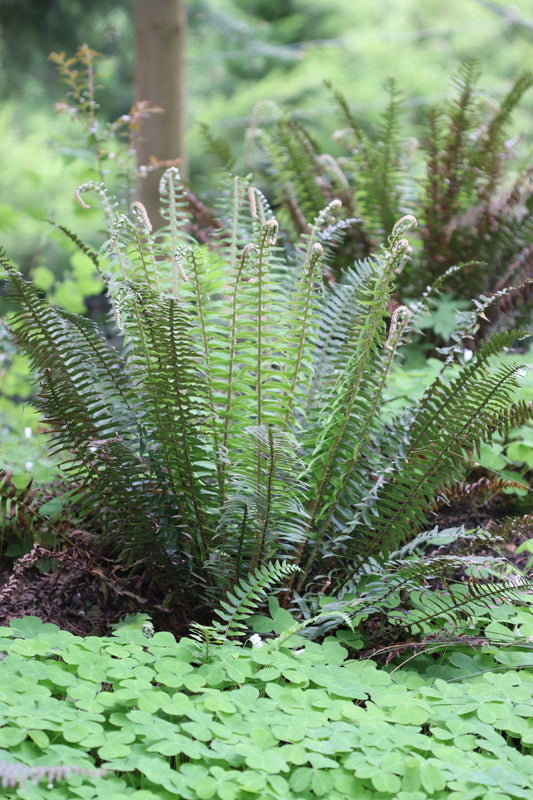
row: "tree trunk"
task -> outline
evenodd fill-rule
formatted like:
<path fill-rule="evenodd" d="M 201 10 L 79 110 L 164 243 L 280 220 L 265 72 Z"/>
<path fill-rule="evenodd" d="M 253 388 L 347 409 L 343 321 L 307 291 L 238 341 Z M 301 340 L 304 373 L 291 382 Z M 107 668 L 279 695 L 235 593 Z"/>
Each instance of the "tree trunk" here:
<path fill-rule="evenodd" d="M 152 114 L 141 123 L 137 148 L 137 162 L 139 166 L 149 165 L 152 159 L 164 161 L 179 158 L 181 175 L 186 174 L 185 153 L 185 62 L 186 0 L 137 0 L 135 25 L 136 29 L 135 100 L 146 101 L 163 109 L 163 113 Z M 136 196 L 145 206 L 154 230 L 161 228 L 163 221 L 159 212 L 159 199 L 158 186 L 162 168 L 150 169 L 146 177 L 139 178 Z"/>

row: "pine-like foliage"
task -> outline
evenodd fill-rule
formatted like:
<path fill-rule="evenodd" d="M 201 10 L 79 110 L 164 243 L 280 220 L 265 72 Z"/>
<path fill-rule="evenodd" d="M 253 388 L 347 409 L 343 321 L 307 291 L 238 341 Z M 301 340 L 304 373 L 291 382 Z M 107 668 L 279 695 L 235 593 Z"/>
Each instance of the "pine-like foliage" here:
<path fill-rule="evenodd" d="M 472 336 L 489 299 L 479 302 L 450 348 L 442 372 L 417 403 L 408 403 L 398 419 L 386 413 L 384 398 L 391 369 L 413 323 L 411 311 L 402 306 L 388 310 L 410 250 L 408 238 L 415 230 L 416 220 L 409 214 L 396 223 L 381 251 L 346 270 L 344 280 L 326 291 L 323 279 L 323 255 L 335 233 L 335 201 L 306 222 L 304 232 L 287 258 L 279 247 L 278 224 L 262 194 L 247 180 L 233 178 L 222 198 L 217 231 L 207 247 L 191 241 L 188 231 L 187 198 L 175 168 L 162 177 L 161 195 L 166 227 L 154 237 L 143 207 L 134 203 L 130 217 L 119 213 L 100 187 L 90 187 L 102 194 L 110 237 L 98 260 L 124 344 L 120 352 L 109 345 L 90 322 L 53 306 L 2 256 L 3 277 L 19 309 L 8 321 L 15 341 L 29 357 L 41 384 L 35 401 L 50 426 L 52 451 L 63 466 L 66 480 L 77 483 L 77 514 L 88 512 L 123 557 L 165 552 L 175 580 L 185 581 L 207 600 L 229 591 L 225 613 L 254 599 L 253 586 L 270 584 L 276 577 L 284 582 L 285 600 L 320 578 L 339 592 L 367 569 L 382 565 L 424 527 L 428 510 L 441 493 L 463 477 L 468 454 L 496 431 L 532 416 L 529 407 L 513 404 L 521 365 L 491 366 L 492 357 L 521 337 L 518 331 L 498 335 L 467 363 L 462 362 L 463 338 Z"/>

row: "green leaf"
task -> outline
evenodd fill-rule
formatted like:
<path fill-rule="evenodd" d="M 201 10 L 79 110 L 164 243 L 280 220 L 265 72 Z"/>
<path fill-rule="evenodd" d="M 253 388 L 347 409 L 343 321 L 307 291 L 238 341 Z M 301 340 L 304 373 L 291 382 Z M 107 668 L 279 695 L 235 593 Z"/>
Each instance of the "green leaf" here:
<path fill-rule="evenodd" d="M 423 725 L 429 718 L 429 710 L 423 706 L 408 702 L 408 703 L 397 705 L 392 709 L 391 718 L 393 721 L 399 724 L 412 725 Z"/>
<path fill-rule="evenodd" d="M 442 791 L 446 786 L 446 779 L 442 770 L 435 764 L 430 761 L 422 761 L 420 764 L 420 778 L 423 786 L 428 793 L 432 794 L 438 791 Z"/>
<path fill-rule="evenodd" d="M 372 775 L 371 778 L 372 784 L 377 791 L 396 795 L 399 791 L 401 787 L 401 782 L 398 776 L 385 771 L 381 771 Z"/>

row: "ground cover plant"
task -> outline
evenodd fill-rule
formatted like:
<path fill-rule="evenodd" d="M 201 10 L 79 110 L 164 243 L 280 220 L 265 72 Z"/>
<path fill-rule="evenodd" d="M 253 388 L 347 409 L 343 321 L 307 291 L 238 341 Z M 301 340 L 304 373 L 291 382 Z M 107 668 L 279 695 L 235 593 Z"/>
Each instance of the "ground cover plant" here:
<path fill-rule="evenodd" d="M 184 638 L 177 643 L 169 632 L 154 633 L 149 623 L 135 619 L 118 627 L 112 636 L 79 638 L 33 617 L 13 621 L 9 627 L 1 628 L 0 699 L 0 796 L 29 800 L 91 797 L 152 799 L 173 798 L 243 800 L 259 796 L 266 798 L 397 798 L 407 800 L 529 799 L 533 770 L 532 690 L 533 656 L 527 638 L 532 631 L 530 609 L 509 609 L 505 606 L 491 634 L 502 642 L 499 646 L 437 643 L 438 656 L 428 653 L 409 660 L 400 668 L 378 668 L 374 660 L 355 659 L 339 638 L 331 635 L 320 644 L 296 636 L 256 642 L 251 648 L 230 642 L 214 646 L 207 657 L 195 639 Z"/>

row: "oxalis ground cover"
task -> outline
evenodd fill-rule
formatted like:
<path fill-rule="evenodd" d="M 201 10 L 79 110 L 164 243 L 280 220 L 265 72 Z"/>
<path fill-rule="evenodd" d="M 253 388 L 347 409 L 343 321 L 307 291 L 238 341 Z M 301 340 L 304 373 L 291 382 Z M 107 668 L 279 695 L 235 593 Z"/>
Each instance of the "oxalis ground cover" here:
<path fill-rule="evenodd" d="M 169 798 L 239 800 L 255 798 L 397 798 L 401 800 L 432 798 L 503 800 L 530 797 L 533 778 L 533 655 L 525 640 L 532 626 L 530 611 L 517 610 L 513 630 L 523 636 L 523 646 L 467 648 L 466 644 L 416 656 L 399 668 L 380 668 L 372 660 L 351 659 L 340 634 L 319 644 L 293 637 L 282 647 L 275 639 L 252 648 L 230 643 L 212 647 L 207 655 L 193 639 L 176 640 L 166 631 L 145 639 L 139 620 L 118 627 L 113 636 L 80 638 L 31 616 L 0 629 L 0 769 L 5 781 L 0 796 L 14 798 L 86 798 L 165 800 Z M 33 783 L 30 768 L 39 768 Z"/>

